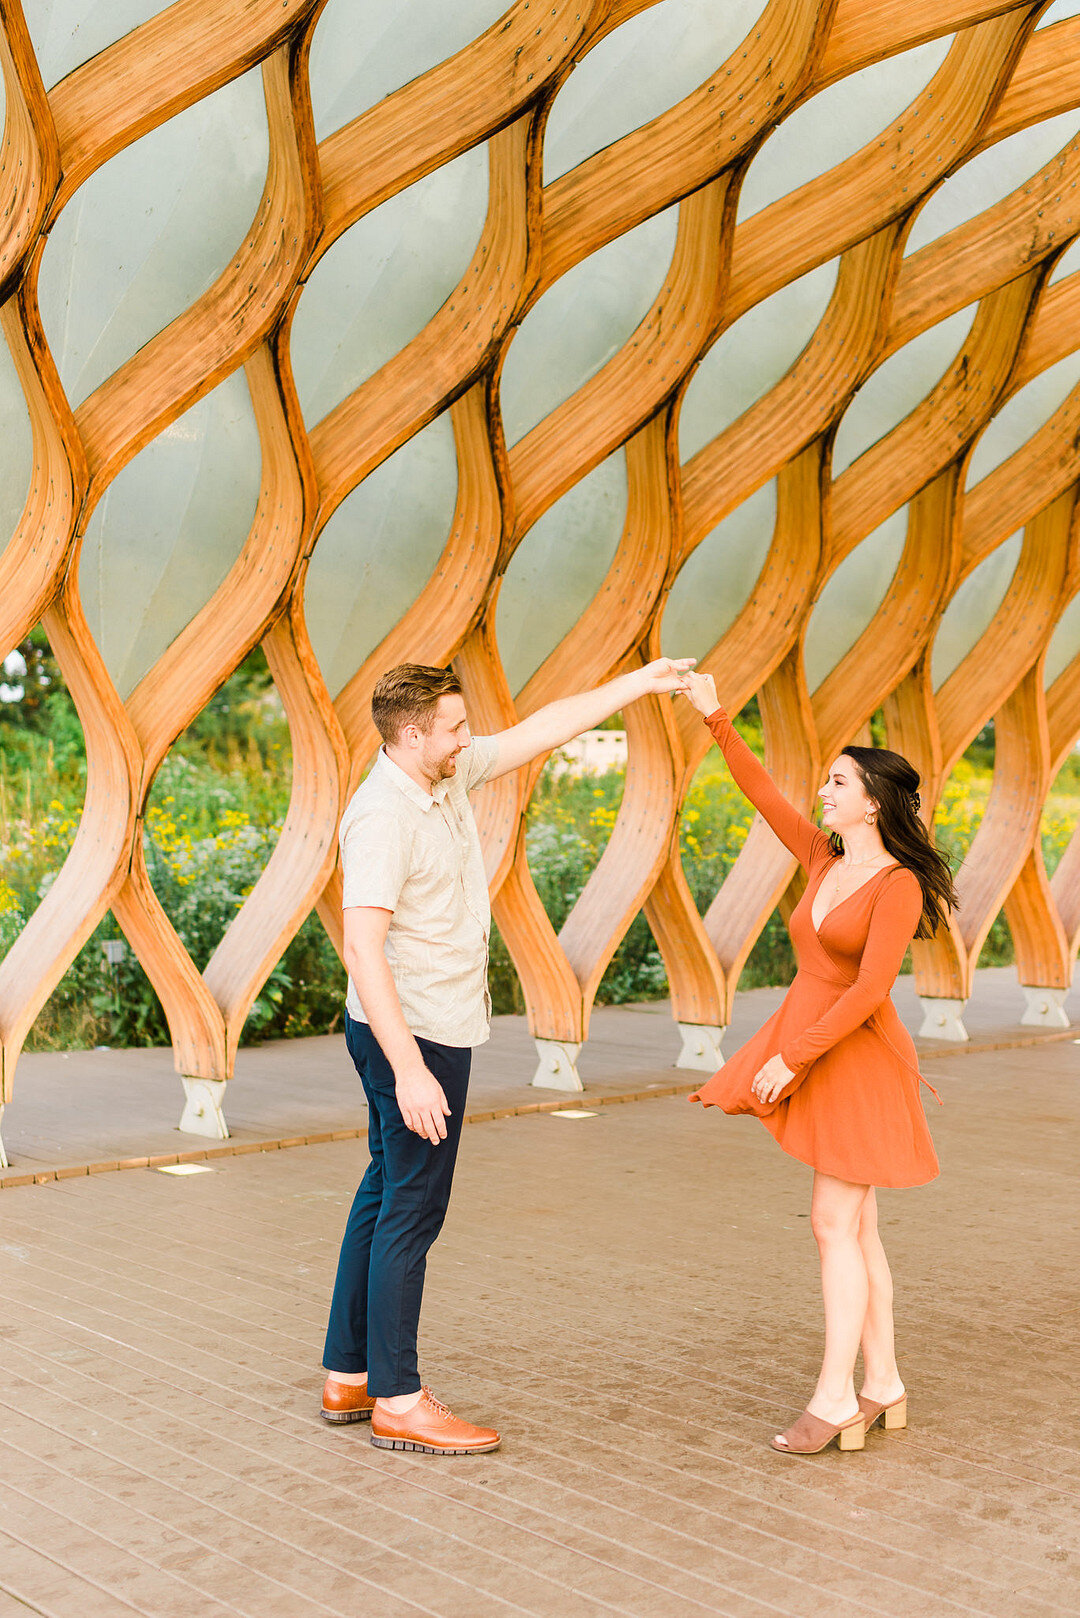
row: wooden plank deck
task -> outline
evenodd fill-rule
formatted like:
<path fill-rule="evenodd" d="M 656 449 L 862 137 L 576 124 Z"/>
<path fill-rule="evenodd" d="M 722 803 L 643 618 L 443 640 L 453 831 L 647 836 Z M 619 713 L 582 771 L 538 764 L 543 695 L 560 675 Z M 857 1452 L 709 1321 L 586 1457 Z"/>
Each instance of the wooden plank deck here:
<path fill-rule="evenodd" d="M 248 1046 L 238 1053 L 236 1078 L 229 1084 L 224 1108 L 232 1136 L 225 1145 L 176 1130 L 182 1098 L 170 1048 L 31 1053 L 20 1061 L 13 1100 L 4 1108 L 3 1135 L 12 1167 L 0 1173 L 0 1189 L 41 1177 L 146 1165 L 147 1159 L 171 1160 L 260 1150 L 367 1133 L 363 1095 L 340 1034 Z M 667 1002 L 596 1008 L 579 1065 L 589 1105 L 691 1090 L 701 1077 L 673 1067 L 679 1043 Z M 925 1057 L 1069 1038 L 1073 1030 L 1044 1031 L 1020 1025 L 1024 1002 L 1013 967 L 980 970 L 965 1017 L 972 1044 L 961 1047 L 916 1037 L 922 1014 L 911 977 L 901 977 L 894 992 L 897 1008 Z M 476 1051 L 468 1107 L 470 1120 L 565 1106 L 566 1093 L 530 1086 L 537 1055 L 524 1017 L 502 1016 L 493 1020 L 491 1041 Z M 722 1048 L 733 1052 L 772 1014 L 784 996 L 782 987 L 740 993 Z M 1080 965 L 1069 1006 L 1080 1010 Z"/>
<path fill-rule="evenodd" d="M 872 1436 L 861 1454 L 784 1459 L 766 1445 L 808 1394 L 818 1349 L 818 1305 L 807 1210 L 809 1172 L 783 1155 L 759 1127 L 664 1098 L 575 1120 L 542 1115 L 503 1118 L 467 1131 L 448 1226 L 430 1261 L 422 1350 L 425 1376 L 462 1413 L 502 1427 L 501 1451 L 458 1460 L 375 1451 L 365 1428 L 328 1429 L 317 1416 L 321 1339 L 340 1230 L 365 1154 L 355 1141 L 228 1158 L 187 1179 L 142 1170 L 5 1190 L 0 1207 L 0 1618 L 173 1617 L 487 1618 L 496 1615 L 766 1618 L 1062 1618 L 1080 1606 L 1080 1501 L 1076 1162 L 1080 1048 L 1066 1043 L 935 1061 L 929 1073 L 948 1105 L 931 1113 L 945 1173 L 924 1191 L 882 1194 L 882 1220 L 897 1275 L 900 1337 L 911 1394 L 911 1429 Z"/>

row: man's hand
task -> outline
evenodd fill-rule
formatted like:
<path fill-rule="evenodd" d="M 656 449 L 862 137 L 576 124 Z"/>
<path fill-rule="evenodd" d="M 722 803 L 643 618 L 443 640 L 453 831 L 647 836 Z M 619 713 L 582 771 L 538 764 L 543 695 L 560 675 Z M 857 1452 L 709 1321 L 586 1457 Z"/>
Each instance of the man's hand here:
<path fill-rule="evenodd" d="M 423 1061 L 395 1071 L 395 1094 L 403 1120 L 410 1130 L 428 1139 L 431 1144 L 437 1145 L 446 1138 L 445 1118 L 451 1114 L 443 1089 Z"/>
<path fill-rule="evenodd" d="M 630 670 L 598 688 L 549 703 L 513 727 L 497 735 L 498 756 L 491 778 L 504 774 L 594 728 L 626 705 L 648 695 L 688 691 L 685 679 L 695 660 L 691 658 L 675 659 L 660 658 L 641 668 Z"/>
<path fill-rule="evenodd" d="M 775 1100 L 795 1075 L 785 1064 L 778 1053 L 770 1059 L 757 1073 L 752 1084 L 753 1093 L 761 1104 L 769 1104 Z"/>
<path fill-rule="evenodd" d="M 670 692 L 690 693 L 685 676 L 693 667 L 697 659 L 689 658 L 673 659 L 661 658 L 651 662 L 640 670 L 639 677 L 642 683 L 642 694 L 662 694 Z"/>

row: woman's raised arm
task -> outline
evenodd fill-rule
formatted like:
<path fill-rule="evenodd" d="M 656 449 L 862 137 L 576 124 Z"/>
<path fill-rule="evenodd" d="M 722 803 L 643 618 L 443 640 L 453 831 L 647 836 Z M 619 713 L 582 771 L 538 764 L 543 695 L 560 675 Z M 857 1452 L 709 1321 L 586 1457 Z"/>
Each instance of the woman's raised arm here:
<path fill-rule="evenodd" d="M 807 869 L 814 855 L 822 853 L 828 842 L 827 836 L 783 796 L 760 761 L 739 735 L 727 714 L 718 701 L 713 677 L 706 674 L 689 673 L 684 676 L 691 701 L 701 714 L 724 755 L 736 784 L 763 817 L 780 840 Z"/>

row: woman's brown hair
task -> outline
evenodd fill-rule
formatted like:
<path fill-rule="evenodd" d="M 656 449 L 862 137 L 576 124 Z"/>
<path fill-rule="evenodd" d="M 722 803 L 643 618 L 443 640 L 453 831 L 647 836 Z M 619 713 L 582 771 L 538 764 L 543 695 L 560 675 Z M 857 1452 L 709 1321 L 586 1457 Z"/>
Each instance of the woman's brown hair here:
<path fill-rule="evenodd" d="M 886 850 L 918 879 L 923 895 L 923 908 L 915 938 L 931 938 L 946 921 L 947 911 L 957 909 L 958 901 L 949 864 L 934 844 L 919 813 L 919 775 L 910 762 L 901 755 L 884 748 L 853 746 L 844 749 L 844 756 L 851 759 L 868 796 L 878 805 L 877 828 Z M 838 834 L 829 834 L 834 853 L 843 853 L 843 844 Z"/>

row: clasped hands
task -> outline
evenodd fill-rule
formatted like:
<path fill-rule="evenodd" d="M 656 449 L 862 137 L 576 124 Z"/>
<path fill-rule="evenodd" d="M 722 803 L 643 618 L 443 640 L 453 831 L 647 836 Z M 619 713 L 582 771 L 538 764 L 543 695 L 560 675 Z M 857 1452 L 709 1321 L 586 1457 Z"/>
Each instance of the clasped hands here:
<path fill-rule="evenodd" d="M 719 707 L 714 677 L 710 674 L 692 672 L 696 660 L 691 658 L 670 659 L 660 658 L 643 667 L 640 672 L 645 692 L 651 694 L 671 693 L 686 696 L 697 710 L 707 717 Z"/>

